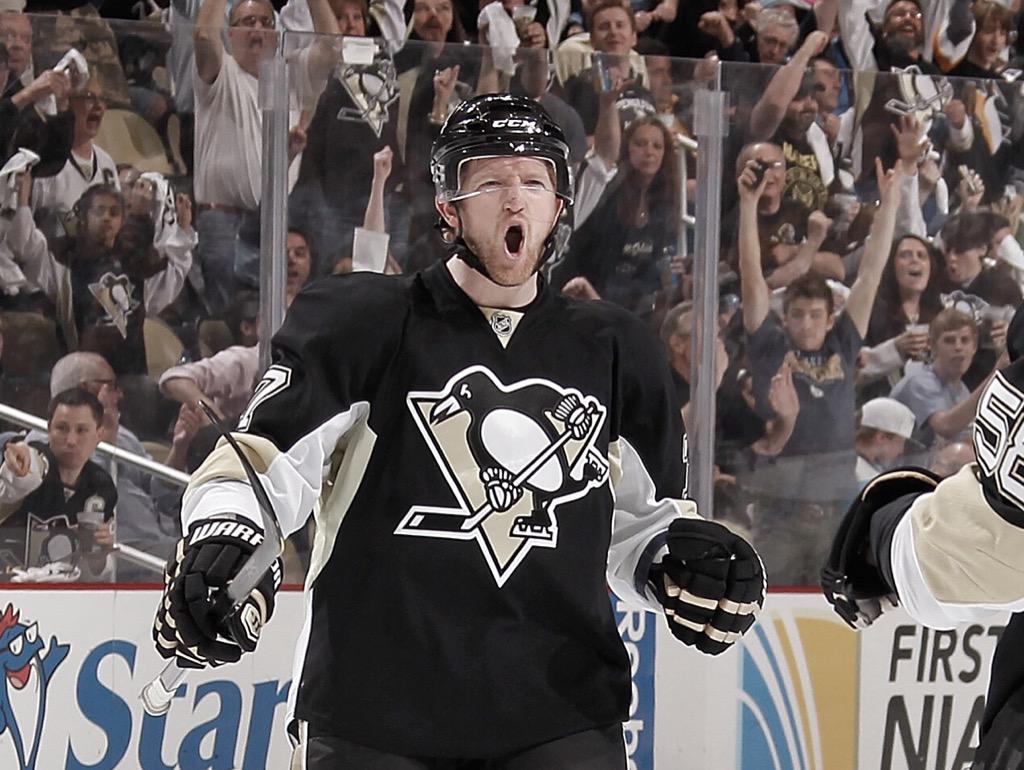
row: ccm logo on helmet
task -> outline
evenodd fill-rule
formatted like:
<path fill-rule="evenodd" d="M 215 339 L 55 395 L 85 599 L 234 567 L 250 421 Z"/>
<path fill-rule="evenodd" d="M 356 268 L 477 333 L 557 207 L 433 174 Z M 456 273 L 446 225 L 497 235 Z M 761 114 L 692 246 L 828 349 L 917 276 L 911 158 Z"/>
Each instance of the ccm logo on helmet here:
<path fill-rule="evenodd" d="M 511 118 L 493 120 L 492 126 L 495 128 L 501 128 L 505 127 L 512 128 L 529 127 L 534 125 L 534 120 Z"/>

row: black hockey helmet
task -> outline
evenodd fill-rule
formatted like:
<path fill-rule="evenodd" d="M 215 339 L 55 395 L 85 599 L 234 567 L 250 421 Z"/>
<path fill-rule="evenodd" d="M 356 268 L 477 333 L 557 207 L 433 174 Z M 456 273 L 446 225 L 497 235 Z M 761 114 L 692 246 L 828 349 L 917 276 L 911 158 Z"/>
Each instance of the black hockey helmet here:
<path fill-rule="evenodd" d="M 546 242 L 537 266 L 562 253 L 572 229 L 573 181 L 569 158 L 569 149 L 563 131 L 538 102 L 528 98 L 506 94 L 486 94 L 466 101 L 457 106 L 445 122 L 433 146 L 431 156 L 431 172 L 437 198 L 444 202 L 458 200 L 461 165 L 465 162 L 477 158 L 508 156 L 536 157 L 551 163 L 555 173 L 556 195 L 563 200 L 562 211 Z M 470 252 L 459 234 L 446 239 L 452 251 L 472 267 L 485 275 L 486 271 L 475 255 Z M 442 221 L 442 232 L 451 229 Z"/>

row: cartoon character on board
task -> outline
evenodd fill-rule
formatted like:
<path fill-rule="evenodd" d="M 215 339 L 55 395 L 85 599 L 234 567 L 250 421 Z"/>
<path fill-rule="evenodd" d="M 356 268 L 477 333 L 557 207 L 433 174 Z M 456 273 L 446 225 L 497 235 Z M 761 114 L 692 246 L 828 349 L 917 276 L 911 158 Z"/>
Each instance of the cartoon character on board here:
<path fill-rule="evenodd" d="M 51 636 L 48 650 L 43 654 L 44 643 L 39 639 L 37 623 L 29 625 L 20 621 L 20 612 L 9 603 L 0 618 L 0 728 L 0 767 L 22 770 L 36 770 L 36 764 L 45 717 L 47 693 L 50 681 L 55 671 L 68 655 L 70 645 L 57 643 L 56 637 Z M 13 752 L 15 764 L 6 759 Z"/>

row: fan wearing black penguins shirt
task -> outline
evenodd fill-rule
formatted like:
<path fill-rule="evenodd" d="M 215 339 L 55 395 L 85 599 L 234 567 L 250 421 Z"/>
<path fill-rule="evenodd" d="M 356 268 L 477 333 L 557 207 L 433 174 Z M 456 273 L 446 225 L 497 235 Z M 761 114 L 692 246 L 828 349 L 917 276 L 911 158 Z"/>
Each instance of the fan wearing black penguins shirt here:
<path fill-rule="evenodd" d="M 290 715 L 299 766 L 311 769 L 445 767 L 622 770 L 627 766 L 621 724 L 628 716 L 631 692 L 629 660 L 617 630 L 606 585 L 626 600 L 665 614 L 678 639 L 712 655 L 726 650 L 751 626 L 764 598 L 763 570 L 754 549 L 720 525 L 702 519 L 685 495 L 683 432 L 664 355 L 642 324 L 611 304 L 571 300 L 551 291 L 537 269 L 560 249 L 571 221 L 572 183 L 563 133 L 535 101 L 501 94 L 470 99 L 451 113 L 433 149 L 432 171 L 449 259 L 413 276 L 350 275 L 327 278 L 298 294 L 273 342 L 273 362 L 239 423 L 238 441 L 254 459 L 286 533 L 301 526 L 315 507 L 317 530 L 306 586 L 309 611 L 299 645 Z M 185 538 L 168 566 L 167 587 L 153 631 L 160 652 L 197 667 L 237 659 L 244 647 L 210 638 L 209 592 L 234 574 L 255 537 L 255 500 L 229 447 L 219 446 L 195 473 L 182 501 Z M 257 591 L 269 617 L 274 593 L 268 585 Z M 226 536 L 240 521 L 253 538 Z"/>

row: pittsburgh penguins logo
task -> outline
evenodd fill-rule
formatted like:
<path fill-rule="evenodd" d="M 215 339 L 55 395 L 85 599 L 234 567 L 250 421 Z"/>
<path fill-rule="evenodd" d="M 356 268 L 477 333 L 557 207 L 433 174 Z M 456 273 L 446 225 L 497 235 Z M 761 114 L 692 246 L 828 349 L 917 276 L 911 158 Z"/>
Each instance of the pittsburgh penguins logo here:
<path fill-rule="evenodd" d="M 346 63 L 339 65 L 335 75 L 354 106 L 342 106 L 337 115 L 338 120 L 357 121 L 364 122 L 379 138 L 389 119 L 389 108 L 399 97 L 395 66 L 386 47 L 374 46 L 373 60 L 365 64 Z"/>
<path fill-rule="evenodd" d="M 131 280 L 125 275 L 115 275 L 108 271 L 98 281 L 89 285 L 89 289 L 106 314 L 102 322 L 114 325 L 119 331 L 123 338 L 127 338 L 127 330 L 128 318 L 139 306 L 139 302 L 134 295 L 134 286 Z"/>
<path fill-rule="evenodd" d="M 506 385 L 484 366 L 473 366 L 454 375 L 440 392 L 410 392 L 406 403 L 454 495 L 457 507 L 412 506 L 394 532 L 401 535 L 476 541 L 498 585 L 502 586 L 533 547 L 557 548 L 558 525 L 556 511 L 560 505 L 583 497 L 608 481 L 609 460 L 594 447 L 607 417 L 607 409 L 595 398 L 542 379 L 529 379 Z"/>

